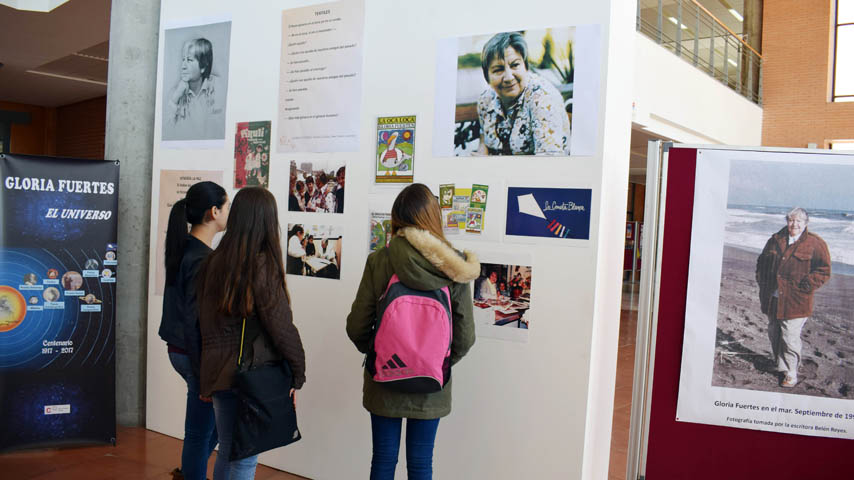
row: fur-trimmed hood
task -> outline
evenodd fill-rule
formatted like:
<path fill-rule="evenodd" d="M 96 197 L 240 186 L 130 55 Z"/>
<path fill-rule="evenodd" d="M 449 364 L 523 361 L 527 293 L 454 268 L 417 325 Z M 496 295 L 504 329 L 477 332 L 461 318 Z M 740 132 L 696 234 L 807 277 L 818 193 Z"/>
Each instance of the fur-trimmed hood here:
<path fill-rule="evenodd" d="M 480 264 L 475 253 L 468 251 L 461 253 L 427 231 L 412 227 L 407 227 L 399 231 L 389 246 L 389 252 L 394 270 L 403 283 L 412 287 L 424 290 L 432 290 L 445 286 L 451 281 L 458 283 L 467 283 L 478 277 L 480 273 Z"/>

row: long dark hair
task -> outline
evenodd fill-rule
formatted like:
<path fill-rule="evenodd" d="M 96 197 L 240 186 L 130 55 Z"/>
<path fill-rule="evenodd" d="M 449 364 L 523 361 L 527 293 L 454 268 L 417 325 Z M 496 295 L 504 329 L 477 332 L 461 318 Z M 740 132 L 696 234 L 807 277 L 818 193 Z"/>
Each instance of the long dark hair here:
<path fill-rule="evenodd" d="M 217 249 L 204 260 L 200 268 L 198 294 L 200 301 L 210 298 L 218 302 L 215 309 L 230 316 L 250 316 L 255 308 L 252 286 L 259 273 L 259 262 L 255 260 L 260 255 L 264 256 L 268 278 L 258 280 L 265 285 L 280 285 L 289 301 L 285 280 L 285 272 L 280 241 L 280 231 L 276 199 L 267 189 L 260 187 L 247 187 L 240 190 L 233 199 L 225 233 Z"/>
<path fill-rule="evenodd" d="M 444 242 L 448 243 L 443 232 L 441 214 L 438 201 L 426 185 L 419 183 L 415 183 L 408 186 L 401 191 L 394 201 L 391 212 L 391 227 L 393 236 L 404 227 L 414 227 L 428 231 Z"/>
<path fill-rule="evenodd" d="M 166 285 L 173 285 L 176 280 L 177 273 L 183 256 L 187 241 L 188 225 L 198 225 L 210 219 L 209 212 L 212 207 L 222 208 L 227 200 L 227 192 L 219 185 L 209 180 L 192 185 L 188 190 L 185 197 L 174 204 L 169 215 L 165 246 Z"/>

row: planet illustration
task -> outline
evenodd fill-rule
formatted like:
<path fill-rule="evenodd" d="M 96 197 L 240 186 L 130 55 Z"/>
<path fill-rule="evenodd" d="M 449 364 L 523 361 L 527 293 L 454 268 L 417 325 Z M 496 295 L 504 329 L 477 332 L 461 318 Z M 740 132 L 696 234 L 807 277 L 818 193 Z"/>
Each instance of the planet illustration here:
<path fill-rule="evenodd" d="M 90 293 L 80 298 L 81 301 L 87 304 L 98 304 L 102 303 L 101 300 L 97 299 L 94 294 Z"/>
<path fill-rule="evenodd" d="M 61 282 L 64 289 L 69 290 L 78 290 L 82 287 L 83 283 L 83 279 L 82 275 L 78 272 L 74 271 L 67 271 L 62 277 Z"/>
<path fill-rule="evenodd" d="M 60 294 L 59 290 L 55 287 L 49 287 L 44 290 L 42 295 L 45 301 L 50 302 L 55 302 L 59 300 Z"/>
<path fill-rule="evenodd" d="M 6 332 L 12 330 L 22 323 L 26 315 L 26 302 L 22 294 L 12 287 L 4 285 L 0 287 L 0 332 Z"/>

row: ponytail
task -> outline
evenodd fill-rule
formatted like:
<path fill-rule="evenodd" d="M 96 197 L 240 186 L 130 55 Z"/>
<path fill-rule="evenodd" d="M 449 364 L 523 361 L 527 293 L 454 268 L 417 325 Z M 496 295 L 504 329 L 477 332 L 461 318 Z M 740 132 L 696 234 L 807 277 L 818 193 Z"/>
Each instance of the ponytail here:
<path fill-rule="evenodd" d="M 187 240 L 188 226 L 186 203 L 186 199 L 181 199 L 173 205 L 169 216 L 165 244 L 166 285 L 174 285 L 178 270 L 180 265 Z"/>
<path fill-rule="evenodd" d="M 174 285 L 184 252 L 187 241 L 188 225 L 199 225 L 211 219 L 209 212 L 212 207 L 222 208 L 227 200 L 227 193 L 222 187 L 213 182 L 203 181 L 192 185 L 188 190 L 185 197 L 174 204 L 169 217 L 165 245 L 166 285 Z"/>

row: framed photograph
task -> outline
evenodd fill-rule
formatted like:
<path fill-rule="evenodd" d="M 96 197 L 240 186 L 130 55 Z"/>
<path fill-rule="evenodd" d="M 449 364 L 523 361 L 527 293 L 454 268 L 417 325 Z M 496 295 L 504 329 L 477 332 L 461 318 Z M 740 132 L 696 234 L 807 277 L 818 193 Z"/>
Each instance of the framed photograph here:
<path fill-rule="evenodd" d="M 222 146 L 225 139 L 225 119 L 228 91 L 231 21 L 193 25 L 165 29 L 163 63 L 161 70 L 163 79 L 161 106 L 162 141 L 165 147 L 189 147 Z"/>
<path fill-rule="evenodd" d="M 588 155 L 594 154 L 598 117 L 596 102 L 598 92 L 599 36 L 597 27 L 558 27 L 515 30 L 442 40 L 437 48 L 437 81 L 434 156 L 544 155 L 549 156 Z"/>
<path fill-rule="evenodd" d="M 854 156 L 764 151 L 698 150 L 682 362 L 676 420 L 809 435 L 854 438 L 854 434 L 844 416 L 854 401 L 854 338 L 846 333 L 854 329 L 854 199 L 849 186 L 854 178 Z"/>

